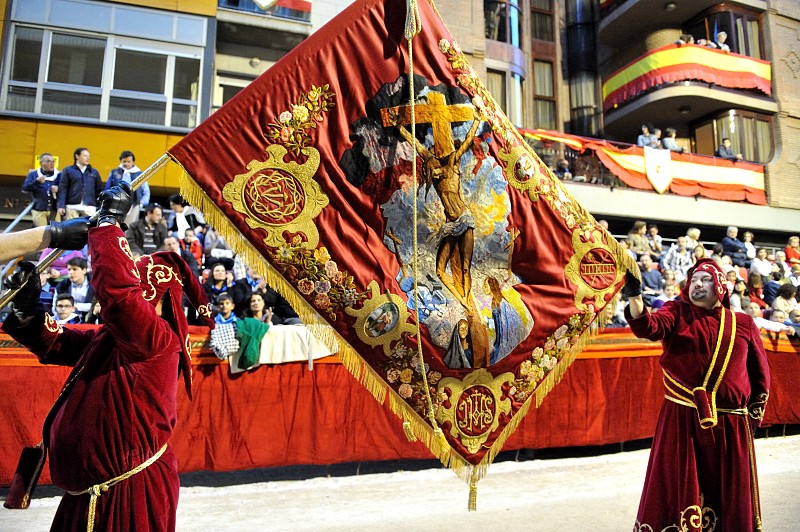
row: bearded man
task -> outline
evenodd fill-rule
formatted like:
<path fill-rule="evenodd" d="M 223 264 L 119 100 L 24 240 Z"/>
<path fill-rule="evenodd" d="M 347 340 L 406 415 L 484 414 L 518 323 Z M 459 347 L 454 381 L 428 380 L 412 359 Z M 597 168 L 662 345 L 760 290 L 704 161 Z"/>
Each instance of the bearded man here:
<path fill-rule="evenodd" d="M 663 350 L 660 361 L 664 375 L 665 400 L 659 417 L 634 531 L 680 529 L 687 523 L 702 523 L 702 530 L 761 530 L 761 517 L 753 439 L 753 433 L 763 417 L 770 382 L 769 367 L 758 329 L 749 315 L 731 311 L 724 272 L 710 259 L 700 259 L 687 273 L 688 284 L 679 298 L 666 302 L 658 312 L 651 314 L 645 309 L 641 296 L 641 282 L 628 272 L 623 295 L 630 297 L 626 315 L 630 328 L 636 336 L 662 342 Z"/>

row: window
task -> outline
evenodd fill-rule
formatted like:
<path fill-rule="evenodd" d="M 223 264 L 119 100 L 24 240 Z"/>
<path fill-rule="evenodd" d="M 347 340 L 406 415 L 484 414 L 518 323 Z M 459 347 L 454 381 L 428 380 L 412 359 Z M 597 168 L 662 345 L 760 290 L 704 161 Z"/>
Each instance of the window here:
<path fill-rule="evenodd" d="M 484 0 L 485 24 L 485 32 L 486 38 L 510 44 L 517 47 L 521 47 L 522 19 L 519 7 L 519 0 Z"/>
<path fill-rule="evenodd" d="M 255 79 L 251 76 L 247 76 L 228 73 L 219 73 L 217 77 L 212 109 L 217 110 L 231 99 Z"/>
<path fill-rule="evenodd" d="M 765 59 L 761 42 L 760 21 L 760 14 L 736 7 L 724 4 L 713 7 L 697 18 L 692 20 L 684 29 L 696 39 L 706 39 L 715 42 L 719 33 L 724 32 L 728 35 L 724 43 L 729 46 L 731 52 L 761 59 Z"/>
<path fill-rule="evenodd" d="M 538 128 L 556 130 L 556 110 L 553 75 L 553 67 L 552 63 L 540 61 L 534 61 L 534 125 Z"/>
<path fill-rule="evenodd" d="M 553 13 L 552 0 L 531 0 L 532 20 L 531 18 L 532 39 L 554 42 L 554 18 Z"/>
<path fill-rule="evenodd" d="M 697 125 L 694 129 L 697 152 L 712 156 L 724 138 L 730 138 L 735 153 L 741 153 L 745 160 L 761 163 L 767 163 L 772 155 L 771 120 L 769 116 L 740 110 L 730 110 L 725 113 L 717 116 L 711 120 Z"/>
<path fill-rule="evenodd" d="M 13 113 L 37 114 L 103 122 L 117 122 L 162 127 L 190 128 L 198 122 L 198 109 L 208 22 L 207 18 L 179 12 L 145 8 L 121 3 L 92 0 L 15 0 L 9 3 L 10 22 L 7 26 L 10 46 L 0 91 L 0 110 Z"/>
<path fill-rule="evenodd" d="M 506 76 L 504 72 L 489 69 L 487 72 L 487 88 L 504 113 L 507 112 L 506 81 Z"/>

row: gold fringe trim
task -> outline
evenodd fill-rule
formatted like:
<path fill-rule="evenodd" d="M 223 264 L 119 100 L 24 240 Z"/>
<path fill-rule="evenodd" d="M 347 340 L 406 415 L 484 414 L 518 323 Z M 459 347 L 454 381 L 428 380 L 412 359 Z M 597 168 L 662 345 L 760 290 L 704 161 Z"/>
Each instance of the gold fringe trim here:
<path fill-rule="evenodd" d="M 256 249 L 239 231 L 178 161 L 174 161 L 181 167 L 180 190 L 184 198 L 203 213 L 206 219 L 226 241 L 234 252 L 243 256 L 248 265 L 262 275 L 267 283 L 287 300 L 313 334 L 333 352 L 337 353 L 342 363 L 358 382 L 364 386 L 380 404 L 386 404 L 387 395 L 389 408 L 403 423 L 403 430 L 410 441 L 417 440 L 423 443 L 442 464 L 453 471 L 459 478 L 470 486 L 470 508 L 474 506 L 478 482 L 486 476 L 489 467 L 506 442 L 529 412 L 534 396 L 529 397 L 503 429 L 478 465 L 473 465 L 458 453 L 453 452 L 440 427 L 433 427 L 389 386 L 343 337 L 334 329 Z M 560 381 L 566 371 L 593 336 L 597 327 L 592 325 L 581 335 L 581 339 L 566 352 L 559 363 L 538 386 L 534 394 L 537 409 L 541 404 L 544 398 Z"/>

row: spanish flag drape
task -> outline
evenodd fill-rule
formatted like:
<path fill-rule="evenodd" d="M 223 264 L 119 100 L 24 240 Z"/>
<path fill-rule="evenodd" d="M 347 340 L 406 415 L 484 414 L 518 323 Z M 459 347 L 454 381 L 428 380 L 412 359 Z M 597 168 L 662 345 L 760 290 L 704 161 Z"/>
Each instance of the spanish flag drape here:
<path fill-rule="evenodd" d="M 418 2 L 422 32 L 412 40 L 411 54 L 405 39 L 406 2 L 401 0 L 359 0 L 322 28 L 168 151 L 184 169 L 181 191 L 269 283 L 286 297 L 317 336 L 336 350 L 352 374 L 402 419 L 408 436 L 424 441 L 435 455 L 473 486 L 532 404 L 539 404 L 574 359 L 593 320 L 623 283 L 625 270 L 635 268 L 628 256 L 542 165 L 487 92 L 428 0 Z"/>

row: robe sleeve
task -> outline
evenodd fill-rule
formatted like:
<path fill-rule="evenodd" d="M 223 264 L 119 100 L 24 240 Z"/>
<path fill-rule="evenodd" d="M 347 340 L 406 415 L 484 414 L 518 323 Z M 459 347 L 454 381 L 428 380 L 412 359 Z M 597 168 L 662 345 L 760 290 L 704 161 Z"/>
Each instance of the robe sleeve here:
<path fill-rule="evenodd" d="M 749 327 L 748 334 L 748 344 L 747 369 L 751 388 L 751 392 L 748 404 L 748 410 L 751 420 L 755 426 L 759 425 L 763 418 L 769 393 L 770 379 L 770 371 L 766 352 L 758 328 L 753 320 L 745 320 L 743 316 L 740 321 L 748 323 Z"/>
<path fill-rule="evenodd" d="M 97 329 L 89 330 L 78 330 L 61 327 L 50 314 L 40 310 L 27 325 L 22 326 L 14 313 L 10 314 L 3 324 L 2 329 L 20 343 L 24 345 L 44 364 L 74 366 L 79 359 L 84 349 L 91 341 L 97 333 Z"/>
<path fill-rule="evenodd" d="M 89 243 L 94 274 L 91 282 L 101 306 L 100 314 L 104 325 L 115 340 L 119 349 L 126 355 L 137 359 L 141 359 L 167 351 L 180 351 L 180 342 L 166 321 L 157 315 L 154 307 L 144 299 L 137 268 L 133 260 L 128 242 L 120 228 L 112 225 L 89 229 Z"/>
<path fill-rule="evenodd" d="M 646 308 L 644 313 L 637 318 L 633 318 L 630 313 L 630 307 L 625 307 L 625 317 L 634 335 L 640 338 L 646 338 L 653 341 L 660 341 L 667 337 L 673 330 L 679 318 L 679 302 L 674 300 L 666 302 L 656 313 L 651 313 Z"/>

